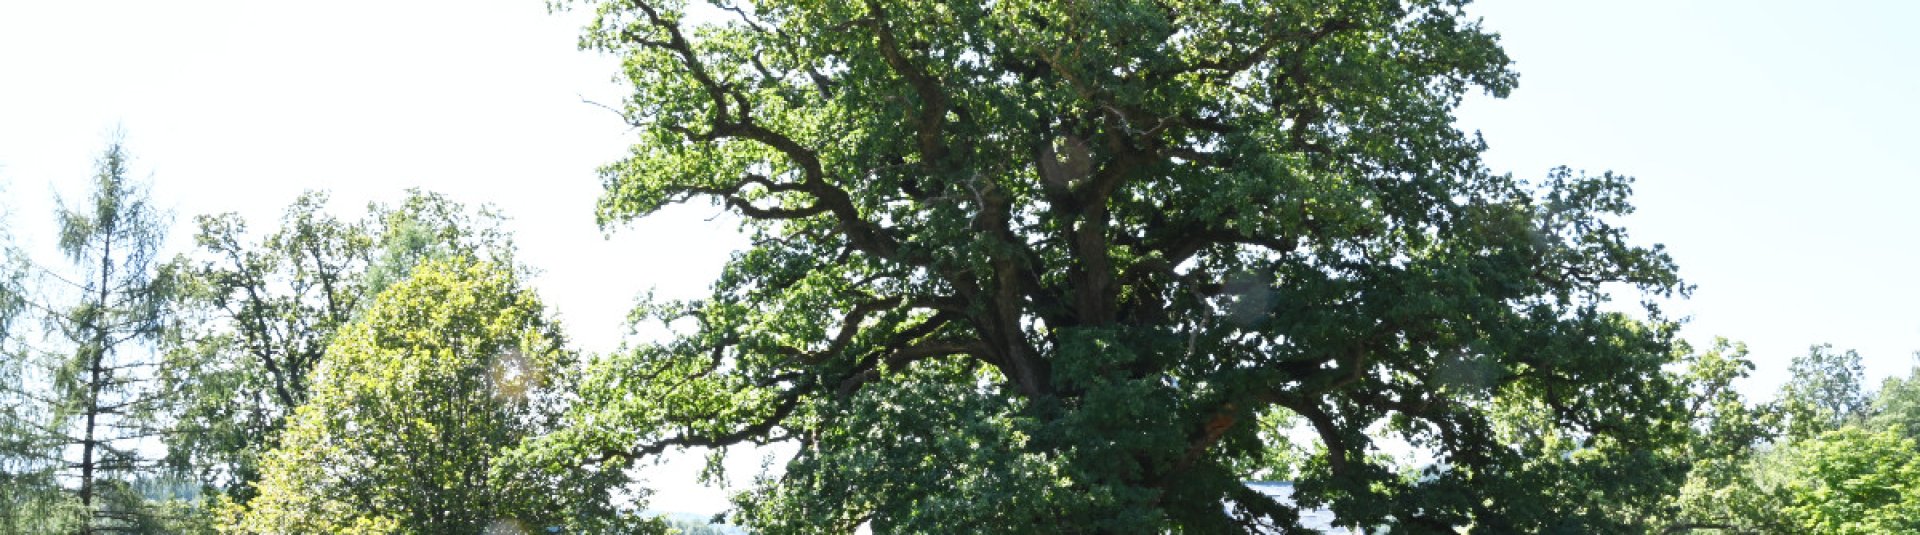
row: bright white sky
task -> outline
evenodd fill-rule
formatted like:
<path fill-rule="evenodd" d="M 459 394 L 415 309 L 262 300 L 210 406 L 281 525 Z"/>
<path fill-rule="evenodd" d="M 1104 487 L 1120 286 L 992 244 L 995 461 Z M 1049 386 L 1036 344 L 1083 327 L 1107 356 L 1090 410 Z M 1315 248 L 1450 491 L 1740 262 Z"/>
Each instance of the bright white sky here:
<path fill-rule="evenodd" d="M 618 343 L 632 298 L 651 287 L 665 297 L 697 297 L 740 238 L 718 210 L 705 205 L 676 209 L 604 238 L 591 219 L 599 184 L 593 168 L 622 154 L 626 128 L 613 113 L 581 101 L 619 102 L 616 61 L 574 50 L 579 15 L 549 15 L 541 1 L 140 2 L 0 0 L 0 214 L 17 239 L 51 261 L 53 190 L 77 197 L 112 132 L 123 131 L 138 174 L 151 176 L 157 201 L 177 214 L 171 249 L 190 246 L 192 215 L 236 210 L 263 228 L 303 189 L 331 189 L 337 210 L 356 215 L 368 200 L 395 201 L 407 186 L 439 191 L 471 204 L 492 203 L 511 216 L 524 256 L 545 272 L 535 283 L 586 351 L 605 351 Z M 1691 300 L 1667 305 L 1670 313 L 1694 318 L 1683 334 L 1703 346 L 1717 335 L 1747 341 L 1760 368 L 1745 390 L 1763 398 L 1783 379 L 1787 361 L 1816 342 L 1860 350 L 1873 380 L 1908 370 L 1920 345 L 1920 208 L 1920 161 L 1910 155 L 1920 143 L 1920 81 L 1911 68 L 1919 52 L 1920 3 L 1848 1 L 1813 7 L 1785 1 L 1616 1 L 1536 2 L 1497 0 L 1470 7 L 1499 33 L 1523 78 L 1512 99 L 1470 101 L 1461 114 L 1463 127 L 1482 130 L 1492 147 L 1487 160 L 1494 169 L 1537 178 L 1553 165 L 1637 175 L 1636 215 L 1626 225 L 1641 243 L 1665 243 L 1698 290 Z M 657 509 L 711 512 L 724 506 L 720 492 L 695 486 L 691 461 L 649 471 Z"/>

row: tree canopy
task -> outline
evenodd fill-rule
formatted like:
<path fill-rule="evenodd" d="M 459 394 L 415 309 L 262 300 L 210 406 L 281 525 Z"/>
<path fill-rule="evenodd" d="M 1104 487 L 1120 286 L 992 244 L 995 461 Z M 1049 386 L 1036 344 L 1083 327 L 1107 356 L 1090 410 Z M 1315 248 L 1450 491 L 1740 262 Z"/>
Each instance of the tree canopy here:
<path fill-rule="evenodd" d="M 1906 437 L 1920 440 L 1920 365 L 1915 365 L 1908 377 L 1902 378 L 1896 377 L 1888 379 L 1882 386 L 1874 402 L 1873 413 L 1873 422 L 1876 427 L 1892 428 L 1901 432 Z M 1915 358 L 1920 360 L 1920 354 L 1916 354 Z"/>
<path fill-rule="evenodd" d="M 236 510 L 235 529 L 247 533 L 470 533 L 509 528 L 527 533 L 553 526 L 595 532 L 624 527 L 622 519 L 633 520 L 610 503 L 609 489 L 626 481 L 621 471 L 519 471 L 497 461 L 522 440 L 548 431 L 566 390 L 568 372 L 575 359 L 538 299 L 501 266 L 456 259 L 428 261 L 378 295 L 362 317 L 349 324 L 331 344 L 313 375 L 311 399 L 297 410 L 263 465 L 258 497 Z"/>
<path fill-rule="evenodd" d="M 6 242 L 6 272 L 0 275 L 0 387 L 0 478 L 8 488 L 0 493 L 0 532 L 93 533 L 165 529 L 172 519 L 164 511 L 176 498 L 148 445 L 166 432 L 164 395 L 156 380 L 157 350 L 174 293 L 169 278 L 160 275 L 158 257 L 169 217 L 151 202 L 145 182 L 131 176 L 131 155 L 117 140 L 96 159 L 94 176 L 74 183 L 86 186 L 82 197 L 58 200 L 56 245 L 67 264 L 37 263 Z"/>
<path fill-rule="evenodd" d="M 1690 346 L 1658 305 L 1692 292 L 1663 248 L 1628 239 L 1632 178 L 1558 168 L 1522 178 L 1488 169 L 1480 136 L 1455 126 L 1456 108 L 1476 91 L 1503 98 L 1519 81 L 1499 41 L 1457 0 L 993 0 L 593 0 L 582 46 L 619 57 L 631 94 L 617 109 L 635 137 L 628 153 L 601 168 L 597 222 L 608 232 L 682 202 L 717 205 L 750 239 L 697 300 L 643 299 L 628 318 L 633 337 L 608 354 L 578 351 L 532 287 L 538 262 L 579 262 L 584 257 L 522 258 L 499 212 L 422 190 L 353 214 L 334 210 L 325 191 L 307 192 L 265 224 L 232 213 L 198 216 L 189 250 L 161 263 L 167 218 L 113 143 L 76 202 L 59 202 L 45 260 L 0 224 L 0 535 L 91 533 L 1295 533 L 1335 527 L 1370 533 L 1887 533 L 1920 531 L 1920 368 L 1871 388 L 1862 354 L 1819 344 L 1793 361 L 1775 399 L 1753 402 L 1743 384 L 1756 362 L 1739 341 Z M 745 483 L 719 516 L 664 510 L 635 472 L 651 461 L 706 452 L 705 477 Z M 725 469 L 743 445 L 767 456 L 761 471 L 743 479 Z"/>
<path fill-rule="evenodd" d="M 1554 170 L 1534 184 L 1488 171 L 1478 158 L 1485 145 L 1453 126 L 1453 110 L 1471 90 L 1505 96 L 1517 80 L 1496 40 L 1452 1 L 1220 2 L 891 1 L 714 3 L 599 1 L 584 45 L 621 56 L 634 91 L 623 109 L 637 136 L 629 156 L 603 168 L 602 225 L 617 226 L 673 203 L 706 199 L 741 216 L 753 246 L 732 258 L 706 300 L 645 305 L 636 316 L 675 325 L 678 336 L 601 361 L 586 379 L 572 429 L 547 441 L 584 459 L 633 459 L 679 448 L 790 441 L 799 449 L 781 473 L 740 497 L 742 519 L 765 530 L 844 532 L 864 523 L 877 531 L 1212 532 L 1293 526 L 1297 509 L 1245 489 L 1248 468 L 1270 454 L 1259 421 L 1296 421 L 1311 441 L 1295 496 L 1300 504 L 1330 506 L 1343 525 L 1498 532 L 1613 527 L 1617 522 L 1534 489 L 1569 467 L 1532 457 L 1545 451 L 1646 449 L 1671 436 L 1679 384 L 1661 370 L 1675 359 L 1666 323 L 1637 321 L 1609 307 L 1609 289 L 1661 296 L 1686 291 L 1661 249 L 1633 245 L 1615 219 L 1631 210 L 1627 177 Z M 1680 473 L 1609 455 L 1571 457 L 1598 480 L 1676 486 Z M 1528 426 L 1567 437 L 1565 447 L 1503 445 L 1494 429 L 1522 413 Z M 1380 457 L 1383 440 L 1402 440 L 1440 462 L 1415 475 Z"/>
<path fill-rule="evenodd" d="M 1774 401 L 1748 406 L 1735 395 L 1719 395 L 1718 409 L 1696 420 L 1700 425 L 1690 442 L 1710 448 L 1695 448 L 1688 483 L 1670 501 L 1673 514 L 1663 523 L 1667 534 L 1709 529 L 1717 533 L 1892 533 L 1919 530 L 1920 476 L 1915 472 L 1920 455 L 1910 423 L 1915 420 L 1913 383 L 1920 378 L 1920 366 L 1906 378 L 1889 378 L 1877 392 L 1867 388 L 1857 353 L 1822 344 L 1793 360 L 1792 376 Z M 1706 360 L 1745 363 L 1744 354 L 1736 353 Z"/>
<path fill-rule="evenodd" d="M 1920 444 L 1891 428 L 1876 432 L 1854 427 L 1848 427 L 1826 433 L 1798 445 L 1792 453 L 1792 471 L 1782 486 L 1787 499 L 1781 514 L 1792 522 L 1792 528 L 1819 533 L 1859 535 L 1920 532 Z"/>
<path fill-rule="evenodd" d="M 232 213 L 197 217 L 196 252 L 175 257 L 166 270 L 181 288 L 168 361 L 162 372 L 173 391 L 172 408 L 179 432 L 168 441 L 172 463 L 189 471 L 207 488 L 226 491 L 238 499 L 250 498 L 259 460 L 294 409 L 308 400 L 310 376 L 339 330 L 358 315 L 380 290 L 406 277 L 416 264 L 430 260 L 469 257 L 524 271 L 513 259 L 513 244 L 499 227 L 501 217 L 488 208 L 472 209 L 436 193 L 412 191 L 397 205 L 371 204 L 360 219 L 344 219 L 328 212 L 326 192 L 306 192 L 287 207 L 277 226 L 261 236 L 251 236 L 246 221 Z"/>

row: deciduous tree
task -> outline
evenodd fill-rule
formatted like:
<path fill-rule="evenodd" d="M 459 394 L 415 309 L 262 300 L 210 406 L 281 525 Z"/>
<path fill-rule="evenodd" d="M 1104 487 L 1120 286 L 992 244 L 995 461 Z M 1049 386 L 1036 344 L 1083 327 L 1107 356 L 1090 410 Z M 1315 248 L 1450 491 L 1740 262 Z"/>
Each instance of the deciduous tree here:
<path fill-rule="evenodd" d="M 1871 400 L 1864 388 L 1865 377 L 1860 355 L 1853 350 L 1835 351 L 1830 343 L 1812 346 L 1806 355 L 1794 357 L 1790 365 L 1791 377 L 1780 393 L 1780 404 L 1787 418 L 1787 436 L 1793 439 L 1810 438 L 1851 423 L 1860 423 L 1871 413 Z"/>
<path fill-rule="evenodd" d="M 1891 428 L 1911 439 L 1920 440 L 1920 361 L 1915 366 L 1906 377 L 1891 377 L 1886 380 L 1875 397 L 1873 408 L 1872 427 L 1879 428 Z M 1920 360 L 1920 353 L 1916 353 L 1916 360 Z"/>
<path fill-rule="evenodd" d="M 306 192 L 287 208 L 277 227 L 262 236 L 250 236 L 245 222 L 237 213 L 198 217 L 197 252 L 177 258 L 168 268 L 184 289 L 182 320 L 172 339 L 169 365 L 162 372 L 173 387 L 178 430 L 169 443 L 174 464 L 193 471 L 205 485 L 241 502 L 251 498 L 260 456 L 270 447 L 285 418 L 309 398 L 309 376 L 342 326 L 354 318 L 378 291 L 404 278 L 416 264 L 430 259 L 468 256 L 513 266 L 512 243 L 500 228 L 501 217 L 486 208 L 474 210 L 438 194 L 412 191 L 398 205 L 371 205 L 359 219 L 344 219 L 329 213 L 326 193 Z"/>
<path fill-rule="evenodd" d="M 1790 454 L 1792 470 L 1783 486 L 1787 505 L 1780 513 L 1791 522 L 1790 531 L 1844 535 L 1860 535 L 1920 532 L 1920 444 L 1892 429 L 1874 431 L 1857 426 L 1849 426 L 1797 443 Z"/>
<path fill-rule="evenodd" d="M 1671 533 L 1740 533 L 1765 531 L 1771 524 L 1770 513 L 1777 508 L 1770 494 L 1760 488 L 1759 481 L 1765 477 L 1756 468 L 1768 462 L 1767 455 L 1782 432 L 1782 413 L 1776 404 L 1750 404 L 1734 385 L 1754 368 L 1745 345 L 1718 338 L 1708 351 L 1687 355 L 1684 376 L 1688 391 L 1685 397 L 1688 439 L 1671 449 L 1654 452 L 1678 462 L 1689 472 L 1684 487 L 1658 501 L 1659 508 L 1641 511 L 1650 524 L 1648 532 Z"/>
<path fill-rule="evenodd" d="M 741 521 L 774 532 L 848 532 L 863 524 L 878 532 L 1220 532 L 1294 526 L 1297 510 L 1242 485 L 1270 450 L 1258 423 L 1297 419 L 1312 444 L 1294 495 L 1300 504 L 1330 506 L 1342 525 L 1511 532 L 1563 527 L 1568 517 L 1612 529 L 1533 486 L 1551 476 L 1493 432 L 1499 406 L 1524 407 L 1575 451 L 1659 448 L 1672 434 L 1644 422 L 1678 420 L 1668 326 L 1608 310 L 1610 288 L 1661 295 L 1685 291 L 1665 253 L 1631 244 L 1616 217 L 1631 211 L 1627 177 L 1556 170 L 1534 184 L 1490 172 L 1481 162 L 1482 141 L 1453 127 L 1453 110 L 1471 90 L 1505 96 L 1517 80 L 1496 40 L 1454 1 L 1007 1 L 861 0 L 846 2 L 598 1 L 585 45 L 622 56 L 634 92 L 623 110 L 638 133 L 628 158 L 604 167 L 600 221 L 614 227 L 681 201 L 710 200 L 740 216 L 753 244 L 726 265 L 707 300 L 645 305 L 637 316 L 667 322 L 677 335 L 598 362 L 570 431 L 547 438 L 546 448 L 615 464 L 676 449 L 790 441 L 799 453 L 738 501 Z M 1679 474 L 1625 462 L 1595 466 L 1594 477 L 1667 489 Z M 1376 453 L 1384 439 L 1402 439 L 1440 462 L 1409 476 Z"/>
<path fill-rule="evenodd" d="M 538 299 L 506 267 L 457 259 L 427 261 L 389 287 L 334 339 L 312 376 L 310 399 L 298 409 L 263 467 L 258 497 L 236 511 L 230 529 L 244 533 L 337 533 L 342 532 L 473 533 L 510 527 L 523 532 L 540 532 L 553 525 L 577 532 L 613 532 L 645 525 L 610 502 L 609 490 L 626 480 L 618 468 L 590 470 L 502 465 L 497 459 L 521 441 L 551 428 L 568 384 L 567 375 L 575 359 Z"/>

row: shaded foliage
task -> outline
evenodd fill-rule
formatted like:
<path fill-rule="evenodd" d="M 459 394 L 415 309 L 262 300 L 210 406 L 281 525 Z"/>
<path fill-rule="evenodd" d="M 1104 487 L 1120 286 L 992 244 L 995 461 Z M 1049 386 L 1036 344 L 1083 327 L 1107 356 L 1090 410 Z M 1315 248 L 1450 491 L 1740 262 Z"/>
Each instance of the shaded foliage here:
<path fill-rule="evenodd" d="M 706 199 L 741 215 L 754 246 L 732 258 L 706 300 L 645 305 L 635 316 L 676 326 L 677 337 L 600 360 L 582 385 L 583 406 L 544 447 L 586 461 L 624 462 L 678 449 L 790 440 L 800 453 L 738 502 L 743 521 L 777 531 L 838 532 L 863 523 L 881 531 L 1214 532 L 1295 527 L 1296 511 L 1240 484 L 1275 458 L 1261 422 L 1296 414 L 1312 451 L 1298 466 L 1300 504 L 1331 507 L 1343 524 L 1414 532 L 1465 527 L 1484 532 L 1627 529 L 1595 503 L 1668 491 L 1685 472 L 1639 454 L 1679 440 L 1670 326 L 1605 311 L 1609 283 L 1661 296 L 1685 290 L 1663 251 L 1632 245 L 1613 219 L 1629 211 L 1629 178 L 1555 170 L 1537 185 L 1486 171 L 1479 139 L 1453 128 L 1452 110 L 1469 90 L 1504 95 L 1516 81 L 1496 40 L 1451 2 L 957 2 L 923 1 L 687 3 L 629 0 L 601 2 L 584 44 L 621 55 L 634 90 L 625 110 L 638 135 L 628 158 L 605 167 L 600 219 L 611 227 L 685 200 Z M 1384 439 L 1407 441 L 1441 462 L 1412 475 L 1372 453 Z M 1497 437 L 1501 421 L 1523 421 L 1546 438 L 1514 448 Z M 1602 490 L 1543 493 L 1567 472 Z M 696 23 L 688 13 L 706 8 L 723 16 Z"/>

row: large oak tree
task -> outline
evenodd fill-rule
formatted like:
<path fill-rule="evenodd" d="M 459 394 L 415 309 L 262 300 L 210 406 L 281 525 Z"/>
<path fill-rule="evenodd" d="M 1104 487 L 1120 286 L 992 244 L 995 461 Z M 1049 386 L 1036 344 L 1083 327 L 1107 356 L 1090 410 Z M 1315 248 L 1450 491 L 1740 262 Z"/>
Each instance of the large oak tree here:
<path fill-rule="evenodd" d="M 1556 170 L 1533 184 L 1486 170 L 1481 140 L 1454 127 L 1453 110 L 1473 90 L 1504 96 L 1517 82 L 1504 51 L 1455 1 L 918 0 L 758 1 L 697 6 L 669 0 L 600 1 L 584 45 L 620 55 L 634 91 L 623 109 L 638 138 L 627 158 L 603 168 L 602 224 L 614 227 L 678 202 L 710 200 L 738 215 L 753 244 L 730 261 L 705 300 L 644 305 L 641 317 L 669 322 L 675 336 L 601 360 L 584 383 L 572 430 L 546 439 L 553 450 L 615 463 L 681 448 L 790 441 L 797 454 L 738 500 L 738 518 L 768 531 L 846 532 L 863 523 L 878 532 L 1215 532 L 1295 526 L 1298 505 L 1331 507 L 1341 525 L 1496 532 L 1624 528 L 1601 507 L 1670 489 L 1682 470 L 1614 455 L 1650 449 L 1675 435 L 1680 387 L 1660 370 L 1673 360 L 1667 323 L 1636 321 L 1609 304 L 1609 290 L 1661 296 L 1685 290 L 1665 253 L 1631 244 L 1616 219 L 1631 210 L 1627 178 Z M 1292 504 L 1253 492 L 1241 482 L 1285 446 L 1305 452 Z M 1568 490 L 1556 477 L 1568 469 L 1601 484 Z M 1422 451 L 1431 462 L 1394 463 L 1392 451 Z M 1292 420 L 1298 433 L 1261 425 Z M 1518 434 L 1555 440 L 1502 442 Z"/>

